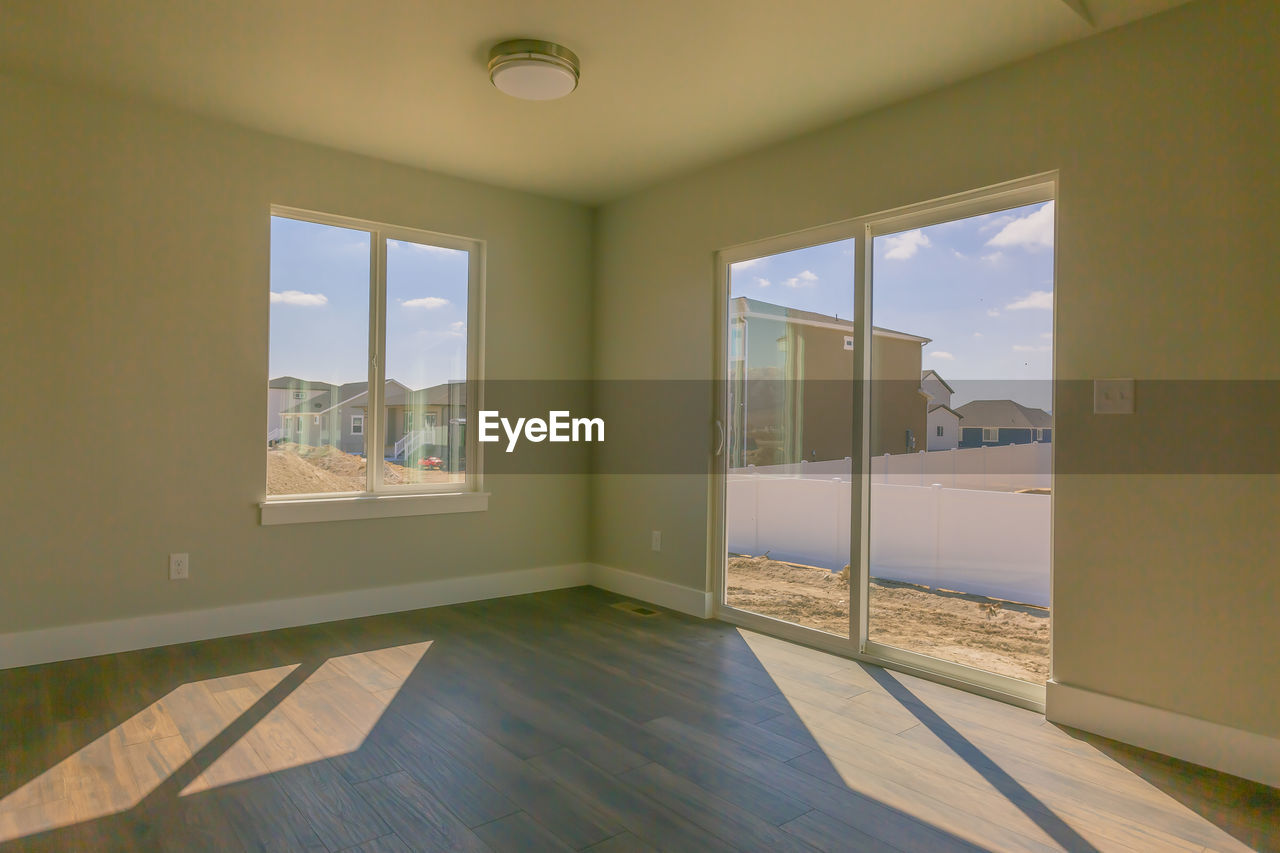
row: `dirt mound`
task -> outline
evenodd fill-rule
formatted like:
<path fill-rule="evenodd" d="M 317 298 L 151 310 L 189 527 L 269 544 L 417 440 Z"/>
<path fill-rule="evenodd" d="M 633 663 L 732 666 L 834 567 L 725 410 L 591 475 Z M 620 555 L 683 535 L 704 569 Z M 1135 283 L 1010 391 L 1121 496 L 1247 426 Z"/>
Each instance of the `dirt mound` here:
<path fill-rule="evenodd" d="M 1048 676 L 1049 611 L 978 596 L 929 589 L 873 578 L 869 602 L 869 636 L 874 641 L 1042 684 Z M 763 557 L 732 556 L 729 561 L 726 601 L 734 607 L 848 637 L 849 601 L 848 573 L 790 564 Z"/>
<path fill-rule="evenodd" d="M 273 449 L 267 452 L 267 495 L 276 495 L 341 492 L 354 490 L 349 480 L 314 465 L 298 454 L 290 451 Z M 359 489 L 363 490 L 363 478 L 361 476 Z"/>
<path fill-rule="evenodd" d="M 366 486 L 366 463 L 363 457 L 343 452 L 332 446 L 305 446 L 293 444 L 282 444 L 268 450 L 268 495 L 276 495 L 364 491 Z M 384 461 L 384 482 L 393 485 L 414 482 L 410 477 L 412 472 L 403 466 Z"/>

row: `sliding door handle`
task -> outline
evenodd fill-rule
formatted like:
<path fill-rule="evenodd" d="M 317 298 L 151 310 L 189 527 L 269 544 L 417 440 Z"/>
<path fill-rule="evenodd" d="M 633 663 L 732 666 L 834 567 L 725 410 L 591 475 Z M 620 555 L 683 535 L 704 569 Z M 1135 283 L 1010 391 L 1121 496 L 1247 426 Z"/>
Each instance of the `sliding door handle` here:
<path fill-rule="evenodd" d="M 718 419 L 715 422 L 717 440 L 717 444 L 714 456 L 718 456 L 722 455 L 725 439 L 723 423 Z"/>

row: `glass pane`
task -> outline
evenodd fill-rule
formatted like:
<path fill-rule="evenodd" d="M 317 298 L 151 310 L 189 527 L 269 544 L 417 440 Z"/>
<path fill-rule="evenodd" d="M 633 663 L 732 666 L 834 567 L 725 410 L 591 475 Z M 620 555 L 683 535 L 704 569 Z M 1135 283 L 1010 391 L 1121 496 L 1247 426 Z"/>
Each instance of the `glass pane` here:
<path fill-rule="evenodd" d="M 869 640 L 1042 685 L 1048 674 L 1052 403 L 1053 202 L 1047 202 L 876 238 L 873 245 L 870 536 Z"/>
<path fill-rule="evenodd" d="M 727 558 L 725 603 L 730 606 L 845 637 L 849 636 L 849 591 L 851 460 L 853 450 L 854 290 L 854 241 L 849 239 L 731 265 L 728 340 L 729 420 L 726 439 L 729 471 L 726 488 Z"/>
<path fill-rule="evenodd" d="M 267 439 L 267 496 L 365 491 L 365 440 L 359 427 L 367 405 L 368 328 L 370 234 L 361 231 L 273 216 L 271 222 L 270 295 L 270 336 Z"/>
<path fill-rule="evenodd" d="M 387 345 L 384 431 L 381 450 L 384 460 L 384 482 L 389 486 L 464 483 L 466 467 L 466 406 L 469 252 L 413 242 L 389 240 L 387 246 Z"/>

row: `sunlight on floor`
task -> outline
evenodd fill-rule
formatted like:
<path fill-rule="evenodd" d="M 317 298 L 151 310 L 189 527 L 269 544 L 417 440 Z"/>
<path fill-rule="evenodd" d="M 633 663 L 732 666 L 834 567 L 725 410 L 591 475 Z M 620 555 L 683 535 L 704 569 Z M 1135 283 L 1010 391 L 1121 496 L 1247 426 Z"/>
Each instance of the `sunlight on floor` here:
<path fill-rule="evenodd" d="M 925 707 L 908 707 L 858 663 L 745 630 L 737 631 L 782 694 L 778 704 L 788 712 L 760 725 L 815 750 L 789 762 L 812 775 L 883 803 L 981 846 L 1000 848 L 1026 838 L 1046 844 L 1109 849 L 1121 845 L 1135 849 L 1198 849 L 1160 826 L 1172 821 L 1183 831 L 1214 840 L 1216 850 L 1249 849 L 1190 808 L 1086 742 L 1070 736 L 1032 712 L 885 671 L 885 675 Z M 1139 803 L 1157 817 L 1141 827 L 1125 817 L 1125 809 L 1101 801 L 1095 809 L 1080 805 L 1079 778 Z M 1032 756 L 1053 755 L 1052 766 L 1043 765 Z M 990 829 L 982 832 L 973 829 L 975 815 Z"/>
<path fill-rule="evenodd" d="M 70 743 L 58 744 L 59 752 L 75 750 L 66 758 L 0 800 L 0 842 L 125 811 L 155 794 L 183 796 L 358 750 L 430 646 L 429 641 L 330 658 L 271 706 L 256 707 L 260 700 L 298 669 L 296 664 L 183 684 L 78 750 Z"/>

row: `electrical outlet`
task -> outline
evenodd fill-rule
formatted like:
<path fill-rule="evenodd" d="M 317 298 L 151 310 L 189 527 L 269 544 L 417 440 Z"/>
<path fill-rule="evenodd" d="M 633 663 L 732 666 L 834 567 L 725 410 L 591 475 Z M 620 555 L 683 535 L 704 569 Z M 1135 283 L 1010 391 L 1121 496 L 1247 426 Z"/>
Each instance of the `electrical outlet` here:
<path fill-rule="evenodd" d="M 1131 414 L 1135 413 L 1134 388 L 1135 383 L 1133 379 L 1094 379 L 1094 414 Z"/>
<path fill-rule="evenodd" d="M 169 574 L 170 580 L 186 580 L 189 576 L 189 554 L 185 553 L 171 553 L 169 556 Z"/>
<path fill-rule="evenodd" d="M 661 551 L 661 530 L 653 530 L 651 533 L 651 550 L 657 552 Z"/>

